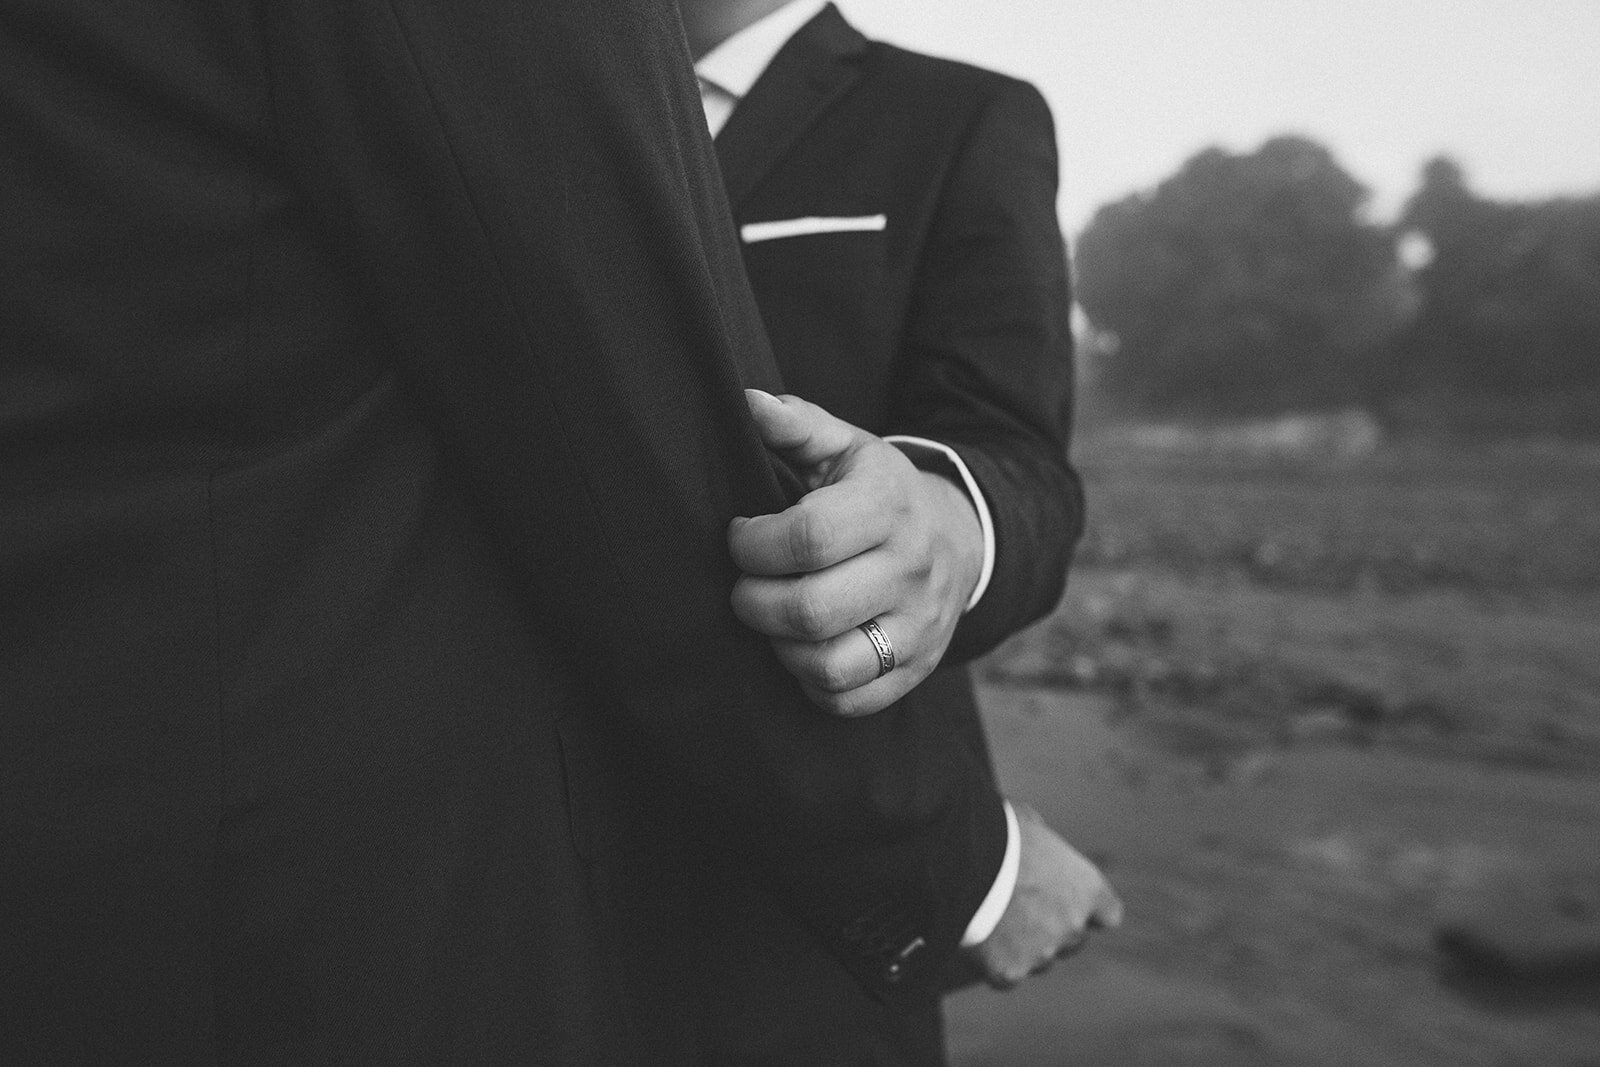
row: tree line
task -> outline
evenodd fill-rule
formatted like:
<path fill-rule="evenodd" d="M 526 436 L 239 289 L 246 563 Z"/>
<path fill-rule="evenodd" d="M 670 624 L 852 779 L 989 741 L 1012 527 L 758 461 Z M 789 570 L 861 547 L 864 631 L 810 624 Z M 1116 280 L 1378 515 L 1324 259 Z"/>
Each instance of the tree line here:
<path fill-rule="evenodd" d="M 1352 408 L 1365 409 L 1395 430 L 1505 435 L 1546 434 L 1600 436 L 1600 195 L 1518 204 L 1474 195 L 1457 163 L 1442 157 L 1425 164 L 1417 190 L 1394 225 L 1375 223 L 1364 215 L 1369 190 L 1344 170 L 1326 148 L 1306 138 L 1284 136 L 1243 155 L 1212 148 L 1199 153 L 1153 190 L 1101 207 L 1077 242 L 1078 299 L 1092 325 L 1085 351 L 1094 389 L 1116 411 L 1139 417 L 1218 419 Z"/>

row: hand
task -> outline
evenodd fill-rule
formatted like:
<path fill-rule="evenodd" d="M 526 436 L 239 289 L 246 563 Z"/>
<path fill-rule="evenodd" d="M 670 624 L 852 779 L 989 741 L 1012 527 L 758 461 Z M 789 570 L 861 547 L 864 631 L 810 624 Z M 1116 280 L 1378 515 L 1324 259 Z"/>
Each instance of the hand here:
<path fill-rule="evenodd" d="M 788 460 L 810 491 L 798 502 L 781 513 L 731 521 L 728 540 L 734 561 L 743 572 L 732 593 L 733 610 L 745 624 L 770 637 L 776 653 L 814 703 L 838 715 L 856 716 L 879 712 L 923 680 L 939 662 L 979 577 L 984 545 L 975 509 L 963 490 L 944 477 L 917 469 L 898 448 L 802 399 L 745 390 L 750 411 L 765 444 Z M 895 649 L 895 668 L 881 679 L 874 644 L 857 626 L 875 618 Z"/>
<path fill-rule="evenodd" d="M 969 950 L 985 973 L 990 984 L 999 989 L 1013 988 L 1029 975 L 1045 972 L 1055 960 L 1081 949 L 1093 929 L 1113 929 L 1121 924 L 1123 905 L 1099 869 L 1054 833 L 1031 807 L 1013 803 L 1020 827 L 1020 863 L 1017 883 L 1011 899 L 996 928 L 986 940 Z"/>

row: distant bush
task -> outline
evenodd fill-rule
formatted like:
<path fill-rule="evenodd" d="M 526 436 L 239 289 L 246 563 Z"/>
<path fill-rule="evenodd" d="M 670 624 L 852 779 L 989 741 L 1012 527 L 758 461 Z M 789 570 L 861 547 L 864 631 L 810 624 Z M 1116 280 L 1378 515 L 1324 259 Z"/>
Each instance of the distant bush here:
<path fill-rule="evenodd" d="M 1264 415 L 1287 411 L 1369 405 L 1389 387 L 1391 340 L 1405 322 L 1412 298 L 1396 258 L 1391 230 L 1365 222 L 1360 212 L 1368 191 L 1341 168 L 1325 148 L 1301 137 L 1279 137 L 1244 156 L 1208 148 L 1150 193 L 1134 195 L 1099 210 L 1077 244 L 1078 294 L 1086 314 L 1100 333 L 1101 357 L 1094 368 L 1096 383 L 1116 405 L 1132 413 L 1161 416 Z"/>
<path fill-rule="evenodd" d="M 1096 415 L 1209 421 L 1362 408 L 1402 435 L 1600 437 L 1600 196 L 1508 204 L 1476 197 L 1449 159 L 1432 160 L 1395 228 L 1369 223 L 1361 213 L 1367 191 L 1322 147 L 1301 137 L 1278 137 L 1241 156 L 1213 148 L 1199 153 L 1155 189 L 1100 208 L 1077 243 L 1078 296 L 1092 326 L 1083 348 Z"/>
<path fill-rule="evenodd" d="M 1493 434 L 1542 432 L 1559 436 L 1600 435 L 1600 196 L 1531 203 L 1504 203 L 1478 198 L 1467 187 L 1459 166 L 1442 157 L 1426 165 L 1420 188 L 1407 205 L 1400 224 L 1425 240 L 1430 259 L 1418 270 L 1419 313 L 1399 344 L 1405 373 L 1394 412 L 1401 417 L 1431 419 L 1450 431 Z"/>

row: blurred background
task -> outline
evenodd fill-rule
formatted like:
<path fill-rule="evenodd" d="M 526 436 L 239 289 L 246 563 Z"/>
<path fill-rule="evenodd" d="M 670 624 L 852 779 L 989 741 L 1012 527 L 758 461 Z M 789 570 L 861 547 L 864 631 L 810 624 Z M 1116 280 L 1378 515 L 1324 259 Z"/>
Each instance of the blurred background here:
<path fill-rule="evenodd" d="M 1082 384 L 1076 456 L 1090 492 L 1090 525 L 1066 596 L 1055 616 L 1004 646 L 981 666 L 985 710 L 1005 785 L 1107 866 L 1129 906 L 1128 925 L 1014 994 L 965 993 L 951 1001 L 950 1042 L 956 1064 L 1600 1064 L 1600 4 L 1592 0 L 1145 0 L 1127 5 L 1063 0 L 839 0 L 868 35 L 1013 73 L 1039 85 L 1055 110 L 1063 166 L 1060 214 L 1074 251 Z"/>

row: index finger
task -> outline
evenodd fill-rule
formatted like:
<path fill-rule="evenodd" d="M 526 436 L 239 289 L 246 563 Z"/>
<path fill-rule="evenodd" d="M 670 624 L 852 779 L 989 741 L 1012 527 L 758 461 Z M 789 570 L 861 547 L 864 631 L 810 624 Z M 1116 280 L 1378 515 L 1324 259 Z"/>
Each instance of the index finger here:
<path fill-rule="evenodd" d="M 745 574 L 778 576 L 812 572 L 832 566 L 882 544 L 891 533 L 888 513 L 862 487 L 847 480 L 814 490 L 792 506 L 776 514 L 733 520 L 729 529 L 729 547 L 735 563 Z"/>

